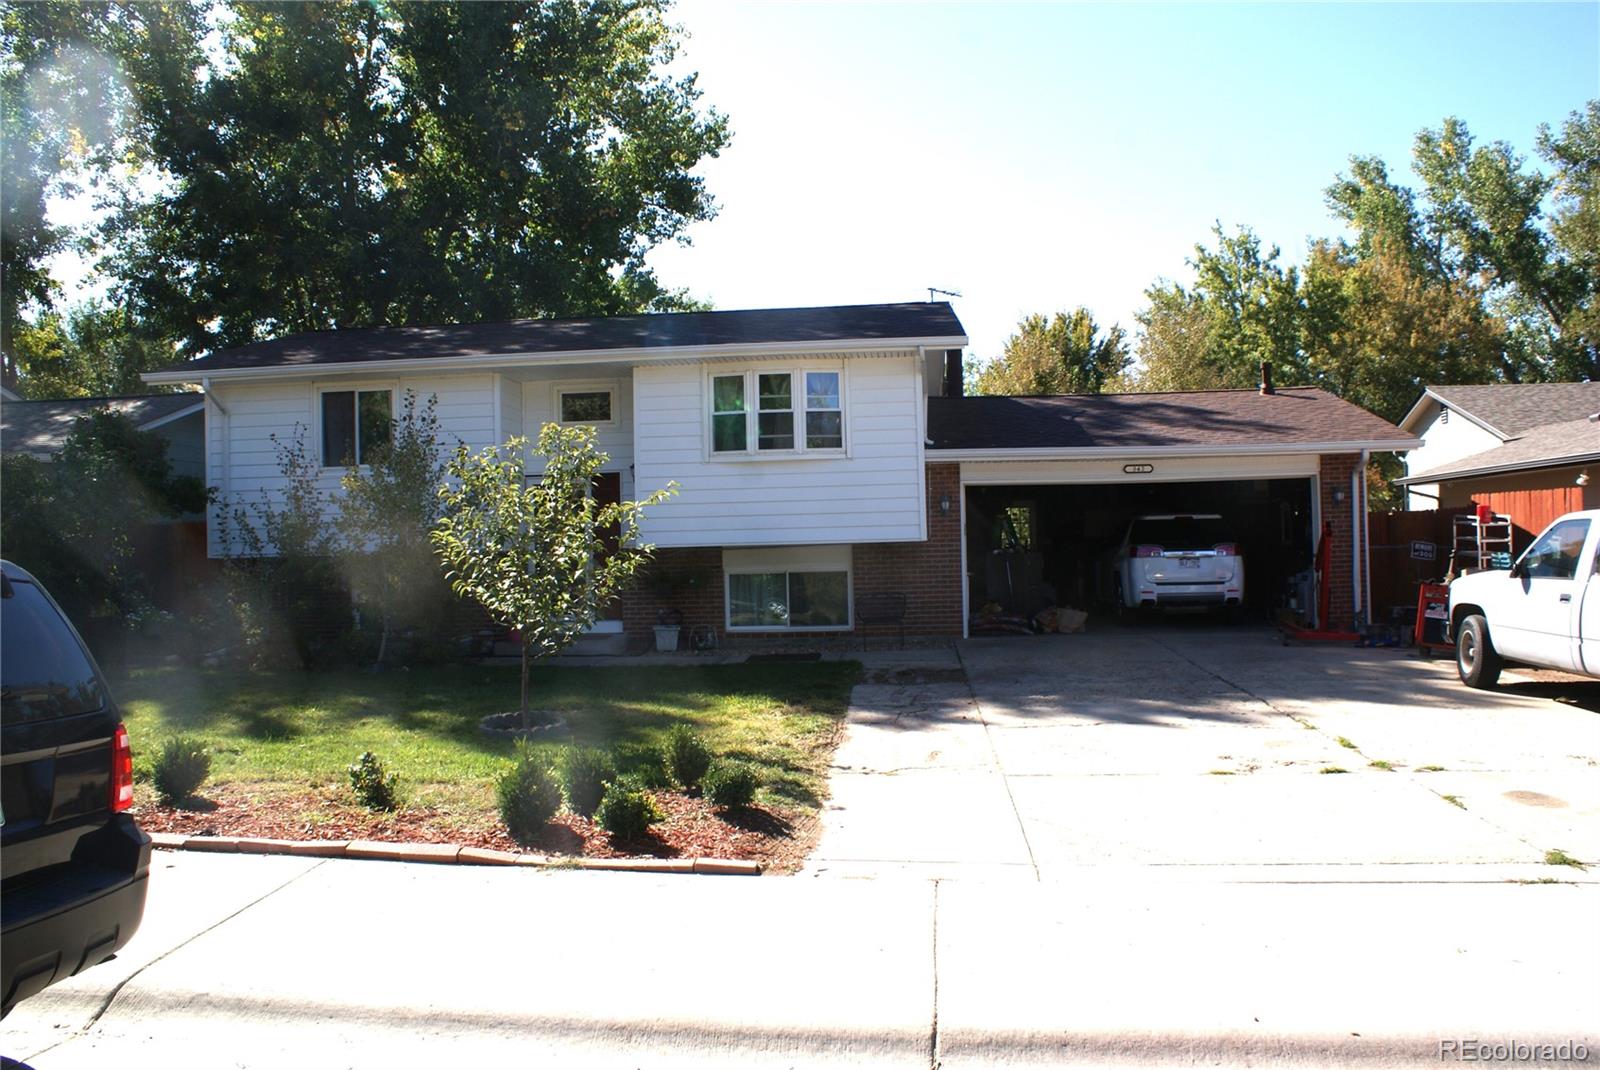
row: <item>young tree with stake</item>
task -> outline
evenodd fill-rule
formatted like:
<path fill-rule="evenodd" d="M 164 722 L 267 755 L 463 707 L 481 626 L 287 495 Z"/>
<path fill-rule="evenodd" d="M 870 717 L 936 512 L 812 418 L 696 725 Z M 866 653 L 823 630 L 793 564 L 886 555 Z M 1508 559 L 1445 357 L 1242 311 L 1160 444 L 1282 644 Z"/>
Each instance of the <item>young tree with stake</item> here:
<path fill-rule="evenodd" d="M 526 480 L 523 459 L 527 440 L 520 437 L 473 454 L 463 445 L 447 466 L 451 481 L 439 489 L 443 510 L 430 536 L 455 591 L 479 602 L 497 621 L 518 630 L 521 640 L 521 725 L 530 729 L 529 682 L 530 661 L 560 653 L 594 623 L 599 613 L 648 562 L 654 547 L 637 541 L 642 511 L 677 493 L 675 482 L 639 501 L 601 504 L 592 496 L 592 484 L 609 457 L 595 449 L 593 427 L 544 424 L 535 449 L 546 461 L 541 479 Z"/>

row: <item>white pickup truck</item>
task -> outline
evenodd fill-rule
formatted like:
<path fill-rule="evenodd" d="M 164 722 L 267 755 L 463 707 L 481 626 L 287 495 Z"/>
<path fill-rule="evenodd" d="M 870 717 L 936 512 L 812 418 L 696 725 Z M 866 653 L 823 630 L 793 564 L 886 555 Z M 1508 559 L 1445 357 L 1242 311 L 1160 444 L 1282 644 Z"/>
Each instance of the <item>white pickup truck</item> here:
<path fill-rule="evenodd" d="M 1507 570 L 1490 570 L 1463 575 L 1450 583 L 1448 604 L 1450 635 L 1454 637 L 1458 670 L 1463 683 L 1476 688 L 1493 688 L 1506 661 L 1600 678 L 1600 542 L 1600 510 L 1585 510 L 1559 516 Z"/>

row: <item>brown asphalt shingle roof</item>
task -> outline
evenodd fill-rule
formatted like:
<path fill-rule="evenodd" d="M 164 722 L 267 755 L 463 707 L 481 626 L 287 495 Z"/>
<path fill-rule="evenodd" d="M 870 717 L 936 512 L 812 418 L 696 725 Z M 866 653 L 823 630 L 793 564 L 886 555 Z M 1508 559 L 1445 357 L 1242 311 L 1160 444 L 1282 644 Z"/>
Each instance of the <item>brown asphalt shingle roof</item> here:
<path fill-rule="evenodd" d="M 1592 382 L 1465 385 L 1429 386 L 1428 391 L 1456 410 L 1467 414 L 1505 436 L 1513 436 L 1530 428 L 1582 418 L 1600 410 L 1600 383 Z"/>
<path fill-rule="evenodd" d="M 930 398 L 929 407 L 931 450 L 1142 448 L 1272 446 L 1292 447 L 1313 444 L 1349 444 L 1354 450 L 1373 442 L 1404 442 L 1411 437 L 1383 419 L 1318 388 L 1281 388 L 1268 396 L 1252 390 L 1019 397 L 982 397 Z"/>
<path fill-rule="evenodd" d="M 1600 422 L 1583 418 L 1561 421 L 1527 429 L 1518 437 L 1485 451 L 1442 464 L 1431 470 L 1410 473 L 1400 484 L 1429 483 L 1465 478 L 1473 475 L 1554 467 L 1600 461 Z"/>

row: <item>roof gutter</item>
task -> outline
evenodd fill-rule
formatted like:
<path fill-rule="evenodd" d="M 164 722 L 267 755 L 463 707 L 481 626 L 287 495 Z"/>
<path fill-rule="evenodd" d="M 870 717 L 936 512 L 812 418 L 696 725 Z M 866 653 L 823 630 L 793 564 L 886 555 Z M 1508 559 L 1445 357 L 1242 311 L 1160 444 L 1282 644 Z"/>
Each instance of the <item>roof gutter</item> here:
<path fill-rule="evenodd" d="M 259 367 L 188 370 L 181 367 L 144 373 L 141 380 L 154 385 L 202 382 L 206 378 L 221 380 L 310 377 L 352 373 L 385 374 L 410 371 L 489 370 L 514 366 L 558 366 L 582 364 L 700 362 L 858 351 L 964 347 L 969 340 L 964 336 L 879 339 L 843 339 L 813 342 L 778 342 L 758 344 L 636 347 L 616 349 L 424 357 L 302 364 L 281 364 Z"/>
<path fill-rule="evenodd" d="M 1418 447 L 1421 443 L 1416 438 L 1386 440 L 1331 441 L 1287 444 L 1199 445 L 1108 447 L 948 449 L 929 448 L 929 460 L 970 462 L 1003 461 L 1135 459 L 1156 456 L 1241 456 L 1404 451 Z"/>
<path fill-rule="evenodd" d="M 1595 451 L 1553 458 L 1509 463 L 1469 469 L 1453 470 L 1444 469 L 1431 472 L 1424 472 L 1394 480 L 1395 484 L 1401 486 L 1447 482 L 1522 471 L 1533 471 L 1600 462 L 1600 451 Z"/>

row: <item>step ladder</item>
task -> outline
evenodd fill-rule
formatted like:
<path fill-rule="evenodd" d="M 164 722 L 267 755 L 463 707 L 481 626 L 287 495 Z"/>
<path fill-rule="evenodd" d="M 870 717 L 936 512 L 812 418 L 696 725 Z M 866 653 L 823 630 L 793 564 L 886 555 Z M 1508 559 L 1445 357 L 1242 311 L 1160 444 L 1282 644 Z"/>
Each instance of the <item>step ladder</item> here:
<path fill-rule="evenodd" d="M 1485 511 L 1453 517 L 1453 545 L 1449 571 L 1452 576 L 1471 571 L 1509 568 L 1512 560 L 1512 524 L 1509 516 Z"/>

